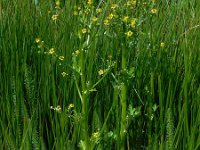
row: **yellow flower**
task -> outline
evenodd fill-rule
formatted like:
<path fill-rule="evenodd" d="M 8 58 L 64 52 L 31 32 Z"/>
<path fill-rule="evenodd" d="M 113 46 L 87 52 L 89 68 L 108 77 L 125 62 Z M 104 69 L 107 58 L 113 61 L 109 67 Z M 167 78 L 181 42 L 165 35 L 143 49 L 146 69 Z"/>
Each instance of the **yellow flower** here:
<path fill-rule="evenodd" d="M 87 30 L 88 29 L 84 28 L 81 30 L 84 35 L 87 31 Z"/>
<path fill-rule="evenodd" d="M 136 23 L 136 19 L 134 18 L 132 19 L 131 20 L 130 26 L 133 28 L 135 28 Z"/>
<path fill-rule="evenodd" d="M 52 20 L 57 20 L 58 16 L 59 15 L 56 14 L 52 15 Z"/>
<path fill-rule="evenodd" d="M 112 13 L 108 16 L 108 19 L 112 20 L 114 16 Z"/>
<path fill-rule="evenodd" d="M 99 7 L 96 11 L 98 12 L 96 13 L 101 13 L 102 11 L 101 7 L 100 9 Z"/>
<path fill-rule="evenodd" d="M 64 60 L 64 56 L 59 56 L 59 60 L 63 61 Z"/>
<path fill-rule="evenodd" d="M 40 43 L 41 41 L 41 39 L 40 38 L 36 38 L 35 41 L 36 43 Z"/>
<path fill-rule="evenodd" d="M 69 104 L 68 109 L 74 108 L 74 104 L 70 103 L 72 104 Z"/>
<path fill-rule="evenodd" d="M 165 47 L 165 43 L 163 42 L 161 42 L 160 45 L 161 48 L 164 48 Z"/>
<path fill-rule="evenodd" d="M 106 19 L 102 22 L 104 22 L 104 24 L 108 26 L 110 24 L 108 19 Z"/>
<path fill-rule="evenodd" d="M 100 69 L 98 72 L 99 75 L 103 75 L 104 74 L 104 70 Z"/>
<path fill-rule="evenodd" d="M 57 7 L 60 7 L 60 2 L 61 1 L 57 0 L 55 3 Z"/>
<path fill-rule="evenodd" d="M 75 54 L 77 57 L 80 53 L 80 51 L 78 50 L 77 51 L 76 49 Z"/>
<path fill-rule="evenodd" d="M 95 22 L 99 19 L 98 18 L 94 16 L 92 19 L 93 22 Z"/>
<path fill-rule="evenodd" d="M 128 16 L 124 16 L 122 20 L 125 22 L 128 22 L 128 18 L 130 18 Z"/>
<path fill-rule="evenodd" d="M 52 47 L 49 51 L 49 54 L 54 54 L 55 53 L 55 49 L 53 48 Z"/>
<path fill-rule="evenodd" d="M 94 2 L 92 0 L 88 0 L 87 4 L 88 2 L 88 5 L 90 5 Z"/>
<path fill-rule="evenodd" d="M 116 4 L 112 4 L 111 7 L 112 10 L 114 10 L 119 6 Z"/>
<path fill-rule="evenodd" d="M 81 8 L 80 5 L 79 7 L 78 5 L 77 10 L 79 10 L 80 12 Z"/>
<path fill-rule="evenodd" d="M 129 31 L 125 33 L 127 36 L 127 37 L 131 37 L 133 34 L 133 32 L 131 31 Z"/>
<path fill-rule="evenodd" d="M 67 75 L 69 75 L 65 72 L 63 72 L 60 74 L 64 77 Z"/>
<path fill-rule="evenodd" d="M 156 9 L 151 9 L 151 13 L 154 14 L 155 14 L 159 11 Z"/>
<path fill-rule="evenodd" d="M 136 0 L 132 0 L 132 4 L 131 2 L 132 6 L 134 6 L 136 5 Z"/>
<path fill-rule="evenodd" d="M 132 7 L 136 5 L 136 0 L 130 0 L 127 2 L 127 6 L 131 6 Z"/>

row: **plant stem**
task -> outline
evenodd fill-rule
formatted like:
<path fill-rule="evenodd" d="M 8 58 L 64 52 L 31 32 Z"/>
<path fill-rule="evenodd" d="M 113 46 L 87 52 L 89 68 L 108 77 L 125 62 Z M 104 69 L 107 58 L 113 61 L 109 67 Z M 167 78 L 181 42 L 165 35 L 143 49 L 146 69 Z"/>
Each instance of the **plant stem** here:
<path fill-rule="evenodd" d="M 84 50 L 82 50 L 81 53 L 81 63 L 80 61 L 81 65 L 80 63 L 81 67 L 81 79 L 82 95 L 82 118 L 83 116 L 82 131 L 85 142 L 85 145 L 86 149 L 89 149 L 89 143 L 88 128 L 87 110 L 87 92 L 85 78 L 85 70 L 84 55 Z"/>
<path fill-rule="evenodd" d="M 125 84 L 123 80 L 123 83 L 121 85 L 121 104 L 122 108 L 121 121 L 121 127 L 120 131 L 121 143 L 120 149 L 123 150 L 124 150 L 125 146 L 125 141 L 126 125 L 126 109 L 127 105 L 126 102 L 127 96 L 126 98 L 127 92 L 126 82 Z M 126 69 L 126 50 L 123 46 L 122 53 L 122 68 L 121 66 L 122 71 L 125 71 Z"/>

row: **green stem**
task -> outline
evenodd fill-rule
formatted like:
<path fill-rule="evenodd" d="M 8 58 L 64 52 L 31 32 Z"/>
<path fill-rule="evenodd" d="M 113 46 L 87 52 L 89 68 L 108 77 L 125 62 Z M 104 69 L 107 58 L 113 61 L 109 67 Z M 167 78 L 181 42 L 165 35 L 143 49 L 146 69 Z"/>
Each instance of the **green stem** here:
<path fill-rule="evenodd" d="M 121 88 L 121 104 L 122 108 L 121 121 L 121 127 L 120 132 L 121 142 L 120 149 L 123 150 L 124 150 L 125 146 L 125 141 L 126 125 L 126 114 L 127 102 L 126 104 L 127 96 L 126 98 L 127 92 L 127 87 L 125 83 L 122 83 Z M 126 48 L 123 48 L 122 51 L 122 66 L 121 68 L 123 71 L 126 70 Z"/>
<path fill-rule="evenodd" d="M 86 149 L 89 149 L 89 142 L 88 127 L 87 111 L 87 92 L 85 78 L 85 69 L 84 56 L 84 52 L 82 49 L 81 54 L 81 60 L 80 64 L 81 68 L 81 79 L 82 95 L 82 115 L 83 119 L 82 128 L 82 132 L 84 137 L 85 145 Z"/>

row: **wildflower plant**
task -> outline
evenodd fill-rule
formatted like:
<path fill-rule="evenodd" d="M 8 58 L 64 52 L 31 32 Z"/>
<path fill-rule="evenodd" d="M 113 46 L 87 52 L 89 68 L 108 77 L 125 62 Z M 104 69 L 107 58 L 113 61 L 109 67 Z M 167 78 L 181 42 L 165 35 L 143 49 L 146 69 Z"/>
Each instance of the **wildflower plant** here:
<path fill-rule="evenodd" d="M 199 84 L 199 46 L 198 42 L 199 36 L 199 4 L 192 0 L 184 0 L 180 2 L 147 0 L 139 1 L 135 0 L 117 1 L 97 1 L 93 0 L 77 1 L 64 1 L 58 0 L 50 2 L 44 2 L 40 1 L 28 2 L 17 1 L 13 6 L 11 0 L 0 2 L 0 38 L 0 65 L 1 70 L 0 81 L 0 106 L 2 106 L 0 128 L 1 133 L 0 140 L 1 149 L 44 149 L 75 149 L 79 147 L 86 150 L 101 149 L 199 149 L 199 133 L 194 131 L 199 131 L 198 120 L 200 91 Z"/>

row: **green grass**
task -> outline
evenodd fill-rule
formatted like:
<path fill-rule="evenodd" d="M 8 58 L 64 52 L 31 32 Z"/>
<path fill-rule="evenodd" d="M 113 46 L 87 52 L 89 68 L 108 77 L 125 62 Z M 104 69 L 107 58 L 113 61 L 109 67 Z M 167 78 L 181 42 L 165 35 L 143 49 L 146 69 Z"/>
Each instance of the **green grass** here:
<path fill-rule="evenodd" d="M 54 1 L 45 2 L 39 1 L 1 0 L 0 5 L 0 116 L 0 149 L 64 149 L 71 150 L 75 149 L 92 150 L 110 149 L 125 150 L 143 149 L 164 150 L 181 149 L 196 150 L 200 149 L 200 48 L 199 40 L 200 36 L 200 4 L 195 0 L 169 1 L 130 1 L 111 0 L 107 1 L 94 1 L 91 5 L 85 1 L 60 1 L 60 6 L 55 8 L 56 4 Z M 113 4 L 118 4 L 115 9 Z M 55 20 L 51 19 L 54 14 Z"/>

